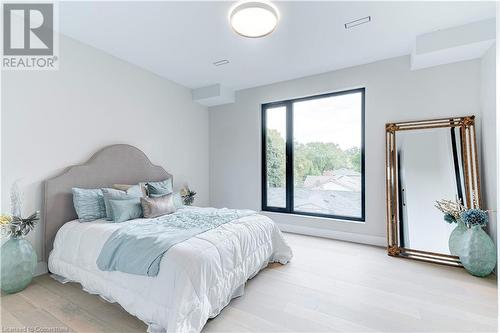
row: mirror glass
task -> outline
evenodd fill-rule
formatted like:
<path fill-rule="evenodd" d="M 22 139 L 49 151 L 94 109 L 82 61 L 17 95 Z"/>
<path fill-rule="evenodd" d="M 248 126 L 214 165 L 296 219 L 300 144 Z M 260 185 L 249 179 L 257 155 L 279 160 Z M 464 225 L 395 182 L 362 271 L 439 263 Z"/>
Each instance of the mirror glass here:
<path fill-rule="evenodd" d="M 450 254 L 448 247 L 449 235 L 456 225 L 446 223 L 443 219 L 443 214 L 434 207 L 436 200 L 460 198 L 463 203 L 465 190 L 464 183 L 462 144 L 460 134 L 460 128 L 455 127 L 449 128 L 430 128 L 401 131 L 396 132 L 396 148 L 397 188 L 399 200 L 397 209 L 399 213 L 399 246 L 410 249 L 446 254 Z"/>

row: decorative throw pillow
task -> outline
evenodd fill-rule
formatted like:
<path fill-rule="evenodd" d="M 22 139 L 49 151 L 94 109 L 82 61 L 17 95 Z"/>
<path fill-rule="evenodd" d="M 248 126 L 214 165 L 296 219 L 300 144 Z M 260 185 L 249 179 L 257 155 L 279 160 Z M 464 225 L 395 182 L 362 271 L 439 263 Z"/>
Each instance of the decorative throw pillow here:
<path fill-rule="evenodd" d="M 157 217 L 168 214 L 175 213 L 176 209 L 173 198 L 173 194 L 167 194 L 167 195 L 156 197 L 144 197 L 140 198 L 143 214 L 145 218 L 152 218 Z"/>
<path fill-rule="evenodd" d="M 74 207 L 80 221 L 81 222 L 87 222 L 106 217 L 106 212 L 104 199 L 102 189 L 94 189 L 72 188 L 73 197 L 73 201 Z"/>
<path fill-rule="evenodd" d="M 119 190 L 123 191 L 127 191 L 132 187 L 136 186 L 138 185 L 122 184 L 113 184 L 113 188 Z M 142 196 L 147 196 L 147 191 L 146 184 L 145 182 L 141 182 L 138 184 L 141 190 L 142 194 Z"/>
<path fill-rule="evenodd" d="M 115 189 L 109 188 L 103 188 L 102 190 L 104 197 L 105 208 L 106 214 L 108 220 L 114 220 L 113 212 L 109 203 L 110 200 L 121 200 L 138 198 L 142 197 L 142 192 L 139 185 L 135 185 L 131 187 L 126 191 L 123 191 Z"/>
<path fill-rule="evenodd" d="M 149 182 L 146 184 L 147 188 L 148 196 L 156 196 L 160 195 L 161 196 L 169 194 L 173 192 L 173 187 L 172 178 L 169 178 L 162 181 L 154 182 Z"/>
<path fill-rule="evenodd" d="M 113 222 L 117 223 L 122 222 L 133 219 L 141 218 L 143 214 L 141 205 L 140 198 L 132 198 L 134 199 L 109 200 L 109 205 L 111 209 L 113 218 Z"/>
<path fill-rule="evenodd" d="M 172 195 L 173 195 L 173 199 L 174 205 L 176 209 L 179 209 L 184 207 L 184 205 L 182 197 L 179 192 L 173 192 Z M 149 196 L 153 198 L 161 197 L 163 195 L 159 195 L 153 194 Z"/>

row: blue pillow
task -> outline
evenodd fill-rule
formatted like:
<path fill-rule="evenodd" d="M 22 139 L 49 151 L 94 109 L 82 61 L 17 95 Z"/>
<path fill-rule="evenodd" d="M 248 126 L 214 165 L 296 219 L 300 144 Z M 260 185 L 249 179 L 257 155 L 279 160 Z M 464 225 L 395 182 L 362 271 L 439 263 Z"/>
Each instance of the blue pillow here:
<path fill-rule="evenodd" d="M 101 189 L 94 189 L 72 188 L 73 197 L 73 201 L 74 207 L 80 221 L 81 222 L 87 222 L 106 217 L 106 211 L 103 193 Z"/>
<path fill-rule="evenodd" d="M 174 204 L 177 209 L 185 207 L 184 206 L 183 200 L 179 192 L 175 192 L 173 196 L 173 200 Z"/>
<path fill-rule="evenodd" d="M 154 182 L 149 182 L 146 184 L 148 192 L 148 195 L 153 197 L 153 195 L 157 196 L 161 196 L 169 194 L 173 192 L 173 189 L 172 178 L 169 178 L 162 181 Z"/>
<path fill-rule="evenodd" d="M 113 222 L 117 223 L 122 222 L 133 219 L 140 218 L 143 216 L 142 207 L 141 208 L 140 198 L 138 198 L 115 200 L 109 200 L 109 205 L 112 211 L 113 218 Z"/>
<path fill-rule="evenodd" d="M 106 215 L 108 220 L 114 220 L 113 212 L 109 203 L 110 200 L 121 200 L 139 198 L 143 195 L 140 185 L 135 185 L 131 187 L 126 191 L 119 190 L 108 188 L 103 188 L 102 191 L 104 196 L 105 210 Z"/>

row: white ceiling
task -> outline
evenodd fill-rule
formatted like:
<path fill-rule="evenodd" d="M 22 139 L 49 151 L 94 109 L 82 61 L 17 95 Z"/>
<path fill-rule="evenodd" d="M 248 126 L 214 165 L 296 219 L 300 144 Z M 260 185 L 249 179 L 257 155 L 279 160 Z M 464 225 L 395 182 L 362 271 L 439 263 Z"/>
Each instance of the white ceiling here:
<path fill-rule="evenodd" d="M 65 34 L 190 88 L 197 88 L 218 83 L 228 88 L 237 90 L 371 62 L 392 57 L 410 54 L 416 35 L 493 17 L 495 13 L 495 2 L 274 2 L 281 12 L 281 20 L 275 32 L 263 39 L 249 39 L 238 36 L 230 28 L 227 18 L 228 11 L 234 2 L 60 2 L 60 31 Z M 344 29 L 344 23 L 369 15 L 373 22 L 348 30 Z M 216 67 L 212 63 L 225 58 L 231 62 L 227 65 Z"/>

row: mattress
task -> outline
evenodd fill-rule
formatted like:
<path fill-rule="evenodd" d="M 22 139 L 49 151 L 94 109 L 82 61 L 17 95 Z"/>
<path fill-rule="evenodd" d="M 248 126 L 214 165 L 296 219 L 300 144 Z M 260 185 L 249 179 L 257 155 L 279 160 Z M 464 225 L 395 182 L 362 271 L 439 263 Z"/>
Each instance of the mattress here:
<path fill-rule="evenodd" d="M 105 242 L 112 233 L 119 228 L 126 226 L 130 222 L 112 223 L 102 220 L 83 223 L 72 221 L 63 225 L 57 233 L 48 263 L 49 271 L 67 281 L 79 282 L 86 291 L 98 295 L 111 302 L 117 302 L 128 312 L 148 324 L 148 332 L 199 332 L 209 318 L 214 318 L 233 298 L 243 294 L 245 282 L 254 276 L 271 262 L 287 263 L 292 257 L 292 252 L 275 223 L 267 217 L 256 214 L 227 223 L 175 245 L 166 252 L 161 261 L 159 274 L 154 277 L 130 274 L 114 271 L 102 271 L 98 269 L 96 261 Z"/>

